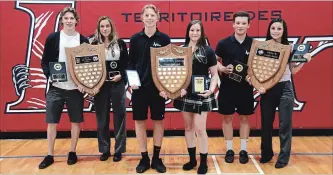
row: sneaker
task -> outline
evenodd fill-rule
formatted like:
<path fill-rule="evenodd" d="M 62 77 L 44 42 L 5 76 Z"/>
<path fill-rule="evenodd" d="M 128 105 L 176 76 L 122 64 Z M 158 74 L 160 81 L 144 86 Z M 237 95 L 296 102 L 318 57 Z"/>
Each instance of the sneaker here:
<path fill-rule="evenodd" d="M 103 153 L 100 158 L 100 161 L 104 161 L 108 160 L 108 159 L 111 155 L 111 153 L 109 152 L 105 152 L 107 153 Z"/>
<path fill-rule="evenodd" d="M 153 159 L 151 164 L 151 168 L 153 169 L 157 169 L 155 170 L 160 173 L 164 173 L 166 172 L 166 168 L 163 163 L 161 158 L 157 159 Z"/>
<path fill-rule="evenodd" d="M 114 162 L 118 162 L 121 161 L 122 157 L 122 154 L 121 153 L 117 153 L 115 154 L 114 155 L 113 160 Z"/>
<path fill-rule="evenodd" d="M 275 165 L 275 168 L 280 169 L 278 168 L 283 168 L 288 164 L 286 163 L 277 162 Z"/>
<path fill-rule="evenodd" d="M 183 170 L 187 171 L 191 170 L 195 167 L 197 166 L 197 161 L 193 162 L 191 162 L 191 161 L 183 165 Z"/>
<path fill-rule="evenodd" d="M 67 163 L 68 165 L 72 165 L 76 163 L 77 161 L 77 157 L 76 152 L 69 152 L 68 157 Z"/>
<path fill-rule="evenodd" d="M 147 159 L 142 158 L 139 163 L 139 164 L 136 168 L 136 172 L 139 173 L 143 173 L 150 168 L 150 160 L 149 158 Z"/>
<path fill-rule="evenodd" d="M 201 165 L 198 167 L 197 174 L 206 174 L 208 171 L 208 167 L 205 163 L 204 165 Z"/>
<path fill-rule="evenodd" d="M 39 164 L 39 169 L 44 169 L 48 167 L 49 166 L 54 163 L 54 161 L 53 156 L 49 155 L 45 157 L 43 161 Z"/>
<path fill-rule="evenodd" d="M 234 161 L 234 154 L 235 154 L 233 150 L 228 150 L 226 153 L 225 158 L 225 162 L 229 163 L 233 163 Z"/>
<path fill-rule="evenodd" d="M 248 153 L 244 150 L 241 150 L 239 153 L 239 161 L 241 164 L 245 164 L 248 163 L 249 159 L 248 157 Z"/>

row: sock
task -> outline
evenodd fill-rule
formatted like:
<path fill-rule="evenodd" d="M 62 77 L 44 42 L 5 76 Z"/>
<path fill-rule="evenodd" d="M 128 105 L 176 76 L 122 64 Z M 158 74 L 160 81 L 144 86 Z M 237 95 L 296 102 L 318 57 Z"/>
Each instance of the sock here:
<path fill-rule="evenodd" d="M 161 147 L 162 146 L 155 146 L 154 144 L 153 158 L 154 159 L 159 159 L 159 155 Z"/>
<path fill-rule="evenodd" d="M 247 139 L 241 139 L 241 150 L 242 150 L 246 151 L 247 147 Z"/>
<path fill-rule="evenodd" d="M 233 150 L 232 140 L 226 140 L 227 146 L 227 150 Z"/>
<path fill-rule="evenodd" d="M 148 152 L 147 151 L 145 152 L 141 152 L 142 158 L 145 159 L 149 159 Z"/>
<path fill-rule="evenodd" d="M 207 157 L 208 153 L 202 154 L 204 153 L 200 153 L 200 165 L 207 165 Z"/>
<path fill-rule="evenodd" d="M 190 158 L 190 162 L 196 162 L 196 147 L 192 147 L 194 148 L 188 148 L 188 150 Z"/>

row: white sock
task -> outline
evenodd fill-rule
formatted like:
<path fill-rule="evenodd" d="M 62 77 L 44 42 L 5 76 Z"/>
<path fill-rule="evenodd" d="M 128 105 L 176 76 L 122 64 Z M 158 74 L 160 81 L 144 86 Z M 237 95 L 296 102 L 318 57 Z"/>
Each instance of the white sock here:
<path fill-rule="evenodd" d="M 233 150 L 232 141 L 233 140 L 226 140 L 227 146 L 227 150 Z"/>
<path fill-rule="evenodd" d="M 242 150 L 246 151 L 247 147 L 247 139 L 241 139 L 241 150 Z"/>

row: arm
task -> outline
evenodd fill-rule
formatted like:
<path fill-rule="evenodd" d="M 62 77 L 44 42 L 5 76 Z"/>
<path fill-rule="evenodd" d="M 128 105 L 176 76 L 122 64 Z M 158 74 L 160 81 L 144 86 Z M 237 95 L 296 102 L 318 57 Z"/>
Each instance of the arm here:
<path fill-rule="evenodd" d="M 303 66 L 304 66 L 304 62 L 299 65 L 296 65 L 296 63 L 292 63 L 291 66 L 291 73 L 294 74 L 295 74 L 300 71 Z M 308 61 L 309 62 L 311 61 L 312 57 L 310 53 L 308 53 L 304 55 L 304 59 L 305 57 Z"/>
<path fill-rule="evenodd" d="M 46 79 L 49 79 L 50 73 L 49 65 L 50 59 L 50 54 L 52 54 L 52 39 L 51 39 L 53 35 L 52 34 L 48 36 L 46 40 L 43 53 L 41 62 L 41 66 L 44 74 L 46 77 Z"/>
<path fill-rule="evenodd" d="M 133 70 L 137 69 L 136 68 L 136 61 L 134 55 L 135 55 L 134 52 L 134 45 L 133 38 L 131 38 L 130 41 L 129 48 L 128 63 L 128 69 Z"/>
<path fill-rule="evenodd" d="M 210 90 L 213 94 L 217 85 L 218 79 L 217 65 L 216 65 L 214 66 L 209 67 L 209 71 L 210 71 L 212 76 L 209 90 Z"/>
<path fill-rule="evenodd" d="M 120 47 L 121 53 L 120 52 L 120 57 L 121 71 L 120 71 L 122 79 L 123 78 L 127 77 L 126 76 L 125 70 L 127 69 L 128 59 L 128 52 L 127 47 L 124 41 L 123 40 L 119 40 L 119 42 L 118 42 Z"/>
<path fill-rule="evenodd" d="M 217 62 L 217 69 L 218 73 L 222 74 L 223 73 L 228 74 L 232 72 L 233 70 L 233 66 L 230 64 L 227 66 L 226 67 L 221 64 L 222 57 L 223 53 L 224 41 L 222 40 L 220 41 L 219 41 L 216 47 L 215 51 L 215 55 Z"/>

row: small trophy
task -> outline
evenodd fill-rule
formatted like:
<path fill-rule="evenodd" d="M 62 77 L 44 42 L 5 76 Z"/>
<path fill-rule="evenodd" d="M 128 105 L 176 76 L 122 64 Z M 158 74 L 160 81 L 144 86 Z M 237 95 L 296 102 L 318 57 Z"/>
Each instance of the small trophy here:
<path fill-rule="evenodd" d="M 306 53 L 308 53 L 310 48 L 310 44 L 306 43 L 308 44 L 295 44 L 293 48 L 293 53 L 294 53 L 292 57 L 290 62 L 307 62 L 307 59 L 303 57 Z"/>
<path fill-rule="evenodd" d="M 208 89 L 206 85 L 206 82 L 207 80 L 205 76 L 197 75 L 192 75 L 192 93 L 194 94 L 198 94 L 203 92 Z"/>
<path fill-rule="evenodd" d="M 54 82 L 65 82 L 67 81 L 67 77 L 66 66 L 65 62 L 51 62 L 49 63 L 50 73 L 51 81 Z"/>
<path fill-rule="evenodd" d="M 248 66 L 247 65 L 235 60 L 234 59 L 233 64 L 234 68 L 232 73 L 229 74 L 229 78 L 238 82 L 240 82 L 245 79 L 245 78 L 247 74 L 247 70 Z"/>
<path fill-rule="evenodd" d="M 112 80 L 115 75 L 119 75 L 120 74 L 119 67 L 119 60 L 111 60 L 106 61 L 106 67 L 107 75 L 106 79 L 108 80 Z"/>

